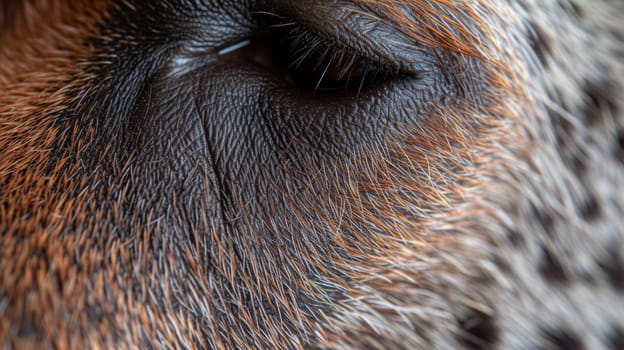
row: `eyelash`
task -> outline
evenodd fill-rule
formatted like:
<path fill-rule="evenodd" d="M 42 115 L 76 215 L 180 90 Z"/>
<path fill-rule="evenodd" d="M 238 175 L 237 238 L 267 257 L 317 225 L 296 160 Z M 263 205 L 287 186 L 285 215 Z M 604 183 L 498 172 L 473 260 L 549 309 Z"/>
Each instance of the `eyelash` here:
<path fill-rule="evenodd" d="M 286 18 L 272 13 L 263 12 L 258 13 L 260 32 L 271 40 L 276 50 L 283 58 L 295 81 L 296 85 L 305 90 L 321 91 L 354 91 L 357 97 L 364 90 L 381 82 L 396 74 L 393 70 L 349 48 L 338 45 L 332 41 L 323 37 L 294 21 L 290 21 Z"/>

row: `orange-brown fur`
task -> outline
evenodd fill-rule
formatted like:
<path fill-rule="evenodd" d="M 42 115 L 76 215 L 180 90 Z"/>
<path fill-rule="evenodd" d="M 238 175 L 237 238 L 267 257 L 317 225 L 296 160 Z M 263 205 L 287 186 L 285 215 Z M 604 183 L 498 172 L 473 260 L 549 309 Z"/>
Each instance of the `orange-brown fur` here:
<path fill-rule="evenodd" d="M 495 314 L 496 301 L 490 296 L 505 288 L 499 270 L 486 262 L 495 261 L 509 245 L 507 231 L 516 212 L 507 196 L 523 196 L 519 178 L 540 166 L 533 164 L 532 149 L 540 139 L 534 127 L 542 110 L 529 88 L 530 70 L 517 52 L 501 46 L 521 45 L 490 26 L 487 16 L 507 16 L 488 1 L 400 1 L 360 0 L 357 4 L 375 7 L 378 20 L 389 22 L 413 41 L 441 50 L 455 75 L 461 76 L 463 96 L 448 96 L 447 105 L 427 111 L 428 118 L 387 137 L 384 145 L 360 145 L 347 159 L 301 159 L 305 173 L 280 169 L 294 184 L 290 189 L 280 179 L 266 178 L 265 204 L 244 190 L 234 190 L 231 210 L 242 218 L 230 228 L 205 215 L 187 223 L 162 219 L 158 210 L 133 202 L 135 154 L 106 169 L 86 170 L 82 159 L 96 153 L 100 160 L 111 156 L 108 149 L 93 150 L 98 128 L 81 128 L 58 117 L 71 105 L 80 116 L 94 112 L 80 104 L 100 83 L 88 70 L 95 54 L 87 39 L 95 37 L 114 9 L 108 1 L 67 0 L 63 2 L 25 1 L 0 17 L 0 142 L 0 343 L 9 348 L 122 348 L 149 345 L 176 348 L 275 348 L 385 348 L 450 346 L 436 339 L 460 332 L 454 318 L 444 312 Z M 184 217 L 175 201 L 170 209 L 174 218 Z M 217 198 L 209 184 L 205 185 L 207 201 Z M 484 279 L 499 281 L 494 286 L 482 283 Z M 58 155 L 59 139 L 66 148 Z M 479 76 L 469 75 L 478 68 Z M 397 208 L 410 208 L 409 214 Z"/>

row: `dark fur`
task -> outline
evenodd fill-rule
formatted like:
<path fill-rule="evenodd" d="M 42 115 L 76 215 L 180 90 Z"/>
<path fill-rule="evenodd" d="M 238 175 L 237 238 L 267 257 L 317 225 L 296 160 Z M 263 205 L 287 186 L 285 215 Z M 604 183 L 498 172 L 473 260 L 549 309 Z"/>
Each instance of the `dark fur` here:
<path fill-rule="evenodd" d="M 624 7 L 619 1 L 520 1 L 338 1 L 92 1 L 9 1 L 0 6 L 0 309 L 0 344 L 7 348 L 334 348 L 514 348 L 618 348 L 624 326 L 624 236 L 623 87 Z M 384 59 L 402 67 L 418 63 L 418 73 L 358 96 L 324 95 L 283 88 L 270 73 L 253 68 L 233 55 L 231 60 L 217 58 L 214 50 L 253 34 L 253 9 L 287 15 L 340 44 L 375 48 Z"/>

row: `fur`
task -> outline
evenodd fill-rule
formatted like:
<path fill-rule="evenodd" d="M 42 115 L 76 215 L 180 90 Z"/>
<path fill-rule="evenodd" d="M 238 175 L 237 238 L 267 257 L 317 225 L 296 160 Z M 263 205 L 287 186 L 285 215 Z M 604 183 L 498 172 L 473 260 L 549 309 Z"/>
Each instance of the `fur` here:
<path fill-rule="evenodd" d="M 340 156 L 319 156 L 302 146 L 283 156 L 269 148 L 266 169 L 242 165 L 235 170 L 250 177 L 216 179 L 191 164 L 170 164 L 147 175 L 143 167 L 168 149 L 157 142 L 125 141 L 115 135 L 132 129 L 130 101 L 141 94 L 140 82 L 114 81 L 111 71 L 158 77 L 167 60 L 133 61 L 133 56 L 167 57 L 180 48 L 138 24 L 130 36 L 116 33 L 118 22 L 144 11 L 130 2 L 68 0 L 63 2 L 27 1 L 0 6 L 0 182 L 0 343 L 6 348 L 263 348 L 514 349 L 621 348 L 624 337 L 624 98 L 624 4 L 619 1 L 497 1 L 479 0 L 312 2 L 319 12 L 335 7 L 350 15 L 366 15 L 399 31 L 406 50 L 417 44 L 435 52 L 458 87 L 418 118 L 378 139 L 356 144 Z M 177 41 L 196 42 L 194 36 L 172 26 Z M 139 51 L 146 40 L 172 50 Z M 227 186 L 229 197 L 224 199 L 220 186 Z M 167 17 L 144 20 L 162 23 Z"/>

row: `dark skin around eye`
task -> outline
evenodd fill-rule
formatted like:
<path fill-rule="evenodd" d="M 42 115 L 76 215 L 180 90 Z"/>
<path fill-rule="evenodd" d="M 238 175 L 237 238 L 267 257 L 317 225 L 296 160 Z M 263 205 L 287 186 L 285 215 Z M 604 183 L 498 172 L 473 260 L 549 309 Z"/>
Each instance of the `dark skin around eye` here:
<path fill-rule="evenodd" d="M 0 349 L 553 349 L 620 348 L 624 325 L 622 285 L 624 235 L 623 90 L 624 9 L 619 1 L 445 0 L 12 0 L 0 2 Z"/>

